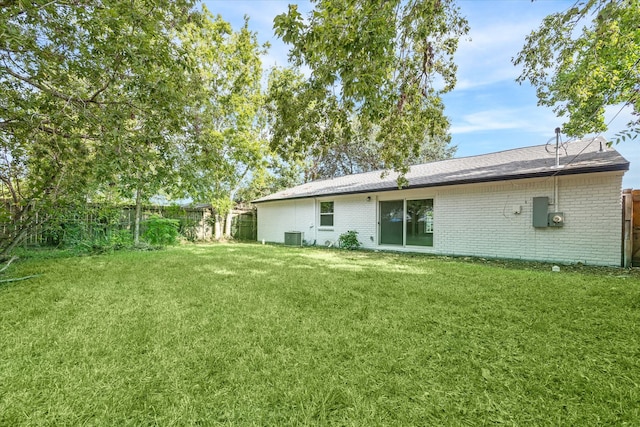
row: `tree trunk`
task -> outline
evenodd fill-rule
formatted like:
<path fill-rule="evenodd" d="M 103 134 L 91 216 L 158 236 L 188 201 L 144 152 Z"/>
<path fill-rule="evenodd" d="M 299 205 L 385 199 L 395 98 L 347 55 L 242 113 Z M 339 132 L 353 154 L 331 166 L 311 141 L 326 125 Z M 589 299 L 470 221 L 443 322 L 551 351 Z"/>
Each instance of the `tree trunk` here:
<path fill-rule="evenodd" d="M 137 245 L 139 244 L 140 228 L 140 224 L 142 211 L 141 204 L 142 206 L 141 194 L 141 190 L 138 188 L 136 191 L 135 208 L 134 231 L 134 244 Z"/>
<path fill-rule="evenodd" d="M 28 233 L 32 228 L 24 226 L 8 241 L 0 254 L 0 259 L 7 258 L 16 246 L 21 243 L 27 237 Z"/>
<path fill-rule="evenodd" d="M 224 235 L 225 239 L 231 239 L 231 235 L 232 215 L 233 217 L 232 211 L 229 211 L 226 215 L 224 231 Z"/>
<path fill-rule="evenodd" d="M 223 224 L 224 218 L 223 216 L 216 212 L 215 215 L 214 232 L 214 236 L 215 240 L 221 240 L 223 236 L 222 235 Z"/>
<path fill-rule="evenodd" d="M 11 212 L 11 227 L 14 231 L 9 233 L 0 246 L 0 258 L 7 258 L 14 249 L 26 239 L 29 233 L 37 226 L 37 222 L 34 219 L 35 214 L 32 207 L 32 202 L 28 202 L 25 206 L 21 208 L 16 212 Z M 48 217 L 44 217 L 42 222 L 48 221 Z"/>

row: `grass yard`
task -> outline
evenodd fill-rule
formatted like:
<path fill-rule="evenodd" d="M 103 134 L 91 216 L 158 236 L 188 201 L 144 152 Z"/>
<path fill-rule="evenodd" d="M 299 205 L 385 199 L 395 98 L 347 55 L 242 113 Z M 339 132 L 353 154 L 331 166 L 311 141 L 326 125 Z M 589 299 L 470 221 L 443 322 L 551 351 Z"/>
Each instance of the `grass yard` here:
<path fill-rule="evenodd" d="M 32 258 L 11 266 L 10 275 L 43 274 L 33 280 L 0 284 L 0 425 L 350 425 L 640 425 L 640 278 L 623 270 L 607 269 L 553 272 L 524 264 L 513 266 L 432 257 L 256 245 L 183 246 L 156 252 L 133 252 L 81 258 Z"/>

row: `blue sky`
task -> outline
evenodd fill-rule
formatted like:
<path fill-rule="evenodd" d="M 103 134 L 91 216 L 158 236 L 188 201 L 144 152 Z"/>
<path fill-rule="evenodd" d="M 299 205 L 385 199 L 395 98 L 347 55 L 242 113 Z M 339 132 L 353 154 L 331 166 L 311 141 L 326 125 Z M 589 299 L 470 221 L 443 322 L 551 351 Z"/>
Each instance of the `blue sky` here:
<path fill-rule="evenodd" d="M 457 0 L 462 14 L 467 17 L 470 27 L 469 40 L 461 40 L 456 59 L 458 67 L 458 83 L 456 89 L 444 96 L 445 112 L 451 121 L 452 144 L 457 146 L 456 157 L 470 156 L 520 147 L 542 144 L 555 137 L 554 129 L 562 124 L 562 118 L 557 118 L 550 107 L 538 107 L 534 89 L 526 83 L 520 86 L 515 80 L 521 70 L 511 63 L 511 58 L 517 55 L 524 43 L 525 36 L 538 27 L 544 17 L 552 13 L 565 10 L 574 4 L 573 0 Z M 261 43 L 269 42 L 271 47 L 263 59 L 264 68 L 287 65 L 287 46 L 273 35 L 273 17 L 286 11 L 289 3 L 298 3 L 300 12 L 305 13 L 313 8 L 309 1 L 277 0 L 204 0 L 204 4 L 215 14 L 219 14 L 237 29 L 242 25 L 244 15 L 249 15 L 249 28 L 256 32 Z M 623 188 L 640 188 L 640 140 L 623 142 L 615 147 L 631 164 L 631 170 L 625 174 Z M 630 110 L 618 106 L 607 109 L 607 123 L 611 122 L 609 131 L 602 135 L 609 140 L 630 121 Z"/>

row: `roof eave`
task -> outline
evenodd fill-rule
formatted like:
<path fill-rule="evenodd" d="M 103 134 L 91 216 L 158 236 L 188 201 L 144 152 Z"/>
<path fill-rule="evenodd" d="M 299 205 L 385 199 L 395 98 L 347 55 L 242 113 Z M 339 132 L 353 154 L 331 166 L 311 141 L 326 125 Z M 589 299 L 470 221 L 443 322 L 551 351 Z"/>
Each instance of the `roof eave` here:
<path fill-rule="evenodd" d="M 537 172 L 504 175 L 489 177 L 472 178 L 433 183 L 410 185 L 400 188 L 396 186 L 371 189 L 335 192 L 287 197 L 264 200 L 258 199 L 250 203 L 256 204 L 279 201 L 309 199 L 313 198 L 372 193 L 402 190 L 438 187 L 471 184 L 513 180 L 573 175 L 591 173 L 625 171 L 629 170 L 630 162 L 597 166 L 592 166 L 563 169 L 553 169 Z"/>

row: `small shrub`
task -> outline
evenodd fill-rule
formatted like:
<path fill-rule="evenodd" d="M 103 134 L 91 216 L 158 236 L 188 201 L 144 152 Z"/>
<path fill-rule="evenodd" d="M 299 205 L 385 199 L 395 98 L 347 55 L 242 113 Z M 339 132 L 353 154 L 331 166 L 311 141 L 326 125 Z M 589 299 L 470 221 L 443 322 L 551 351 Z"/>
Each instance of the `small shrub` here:
<path fill-rule="evenodd" d="M 340 248 L 352 250 L 360 248 L 362 245 L 358 240 L 357 236 L 358 232 L 351 230 L 344 233 L 339 236 L 339 244 Z"/>
<path fill-rule="evenodd" d="M 132 234 L 129 230 L 123 229 L 111 233 L 109 236 L 109 245 L 115 250 L 130 248 L 133 244 L 133 238 Z"/>
<path fill-rule="evenodd" d="M 180 223 L 179 220 L 163 218 L 158 215 L 152 215 L 145 221 L 146 229 L 143 236 L 146 241 L 153 245 L 172 245 L 177 244 L 178 231 Z"/>
<path fill-rule="evenodd" d="M 199 220 L 191 216 L 185 208 L 177 205 L 171 205 L 163 209 L 163 216 L 166 218 L 171 218 L 179 221 L 179 226 L 178 231 L 179 235 L 188 241 L 193 242 L 197 240 L 197 235 L 199 223 Z"/>

